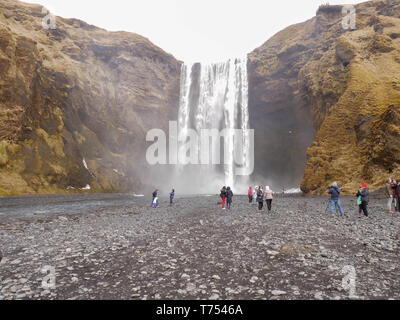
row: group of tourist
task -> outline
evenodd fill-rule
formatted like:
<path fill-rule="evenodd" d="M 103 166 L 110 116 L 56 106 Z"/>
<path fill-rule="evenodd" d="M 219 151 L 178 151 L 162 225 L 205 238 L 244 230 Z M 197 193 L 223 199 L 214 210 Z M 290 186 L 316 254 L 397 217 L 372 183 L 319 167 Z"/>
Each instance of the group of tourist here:
<path fill-rule="evenodd" d="M 224 186 L 221 190 L 220 192 L 220 196 L 222 200 L 222 209 L 226 210 L 225 205 L 226 205 L 230 211 L 231 207 L 233 198 L 233 192 L 229 186 L 228 187 Z"/>
<path fill-rule="evenodd" d="M 262 210 L 265 202 L 267 203 L 268 211 L 272 211 L 272 203 L 273 197 L 275 193 L 271 190 L 269 186 L 266 186 L 265 191 L 263 190 L 262 186 L 256 186 L 253 192 L 252 186 L 250 186 L 248 192 L 249 202 L 250 206 L 253 203 L 258 205 L 259 210 Z M 231 188 L 224 186 L 220 192 L 220 197 L 222 200 L 222 209 L 231 209 L 233 197 L 233 193 Z"/>
<path fill-rule="evenodd" d="M 368 185 L 364 183 L 364 184 L 360 186 L 356 194 L 359 216 L 361 219 L 364 215 L 367 219 L 368 217 L 369 193 L 369 189 Z M 341 190 L 335 181 L 330 188 L 328 192 L 331 196 L 329 203 L 330 214 L 333 216 L 335 213 L 335 208 L 339 209 L 339 215 L 344 217 L 344 211 L 341 205 L 340 200 L 340 196 Z"/>
<path fill-rule="evenodd" d="M 158 198 L 159 190 L 157 189 L 153 192 L 152 197 L 151 207 L 156 208 L 160 207 L 159 206 L 159 196 Z M 170 194 L 170 206 L 171 204 L 172 206 L 175 195 L 175 191 L 173 188 Z"/>
<path fill-rule="evenodd" d="M 387 199 L 387 209 L 388 213 L 393 213 L 392 207 L 395 211 L 400 212 L 400 180 L 394 180 L 390 178 L 386 182 L 385 192 Z M 368 205 L 370 204 L 369 193 L 369 186 L 365 183 L 359 186 L 359 188 L 356 194 L 357 199 L 358 211 L 360 218 L 364 217 L 368 218 Z M 334 209 L 336 206 L 339 211 L 340 216 L 344 216 L 344 212 L 341 206 L 340 201 L 340 192 L 342 192 L 335 181 L 330 188 L 328 192 L 331 196 L 329 204 L 330 210 L 331 215 L 334 215 Z"/>
<path fill-rule="evenodd" d="M 264 204 L 264 202 L 266 202 L 269 213 L 272 209 L 272 203 L 273 197 L 275 194 L 270 188 L 269 186 L 266 186 L 264 191 L 262 186 L 255 186 L 253 191 L 252 186 L 249 186 L 248 195 L 249 200 L 249 204 L 257 204 L 258 202 L 258 209 L 262 211 Z"/>
<path fill-rule="evenodd" d="M 249 205 L 258 205 L 258 210 L 262 211 L 266 202 L 269 213 L 272 209 L 272 203 L 275 193 L 271 190 L 269 186 L 265 186 L 265 191 L 262 186 L 249 186 L 248 193 Z M 393 213 L 393 211 L 400 212 L 400 179 L 396 180 L 390 178 L 387 181 L 385 191 L 387 198 L 387 207 L 388 213 Z M 358 209 L 358 213 L 360 218 L 369 216 L 368 209 L 368 205 L 370 204 L 369 195 L 369 186 L 365 183 L 359 186 L 359 188 L 356 194 Z M 344 216 L 344 211 L 340 202 L 340 198 L 341 190 L 335 181 L 330 187 L 328 191 L 330 198 L 328 206 L 331 215 L 335 215 L 335 208 L 337 208 L 340 216 Z M 231 187 L 224 186 L 220 192 L 220 197 L 222 200 L 222 209 L 231 209 L 234 195 Z M 158 189 L 153 192 L 151 206 L 156 209 L 159 205 Z M 173 188 L 170 194 L 170 205 L 172 205 L 175 197 L 175 191 Z"/>

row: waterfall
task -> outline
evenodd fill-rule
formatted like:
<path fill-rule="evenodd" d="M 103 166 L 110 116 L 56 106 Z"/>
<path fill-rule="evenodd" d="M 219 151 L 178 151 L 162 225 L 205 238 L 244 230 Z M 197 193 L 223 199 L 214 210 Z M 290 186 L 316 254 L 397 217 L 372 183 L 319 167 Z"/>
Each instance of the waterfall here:
<path fill-rule="evenodd" d="M 234 187 L 236 183 L 235 170 L 237 164 L 234 160 L 235 151 L 240 153 L 242 166 L 247 164 L 249 155 L 249 138 L 246 130 L 249 129 L 248 92 L 247 58 L 243 59 L 231 59 L 223 63 L 203 64 L 199 63 L 189 64 L 184 64 L 181 71 L 180 102 L 178 122 L 179 154 L 185 155 L 187 150 L 185 145 L 189 129 L 195 130 L 199 136 L 202 129 L 216 129 L 220 132 L 225 129 L 241 129 L 243 133 L 242 141 L 238 144 L 233 138 L 233 131 L 229 133 L 224 141 L 225 150 L 223 156 L 226 162 L 219 166 L 211 165 L 206 166 L 202 165 L 190 169 L 183 162 L 178 167 L 178 175 L 191 175 L 192 181 L 201 184 L 198 189 L 203 191 L 217 188 L 219 184 Z M 201 157 L 199 149 L 195 157 Z M 215 149 L 210 152 L 221 152 L 221 147 L 219 151 Z"/>

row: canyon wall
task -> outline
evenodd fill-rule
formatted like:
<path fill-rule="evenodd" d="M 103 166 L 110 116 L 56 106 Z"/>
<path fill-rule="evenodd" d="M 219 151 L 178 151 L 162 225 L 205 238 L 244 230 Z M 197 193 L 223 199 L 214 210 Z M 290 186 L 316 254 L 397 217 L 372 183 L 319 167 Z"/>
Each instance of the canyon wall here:
<path fill-rule="evenodd" d="M 145 135 L 150 128 L 168 129 L 168 121 L 178 118 L 180 62 L 139 35 L 125 32 L 109 32 L 74 19 L 56 18 L 56 29 L 44 29 L 42 25 L 42 7 L 9 0 L 0 0 L 0 195 L 70 192 L 90 186 L 92 192 L 124 192 L 143 188 L 142 172 L 145 165 Z"/>
<path fill-rule="evenodd" d="M 307 194 L 326 194 L 327 187 L 335 180 L 343 187 L 344 193 L 353 194 L 362 182 L 370 183 L 372 191 L 381 188 L 389 177 L 400 178 L 400 1 L 381 1 L 365 2 L 356 6 L 356 30 L 345 30 L 342 26 L 342 6 L 321 6 L 315 17 L 303 23 L 291 26 L 276 35 L 249 55 L 250 109 L 252 125 L 256 130 L 256 148 L 262 151 L 256 156 L 259 173 L 279 179 L 278 172 L 283 182 L 301 181 L 301 190 Z"/>

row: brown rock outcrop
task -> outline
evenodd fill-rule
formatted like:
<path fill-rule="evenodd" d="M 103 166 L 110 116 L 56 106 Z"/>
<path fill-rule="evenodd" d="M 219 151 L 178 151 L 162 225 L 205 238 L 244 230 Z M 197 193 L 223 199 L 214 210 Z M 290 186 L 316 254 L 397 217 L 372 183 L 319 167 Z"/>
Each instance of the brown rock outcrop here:
<path fill-rule="evenodd" d="M 292 26 L 279 33 L 249 55 L 250 75 L 250 105 L 253 111 L 263 114 L 262 119 L 278 119 L 284 115 L 286 122 L 283 132 L 292 127 L 298 126 L 299 134 L 291 141 L 284 134 L 282 138 L 272 133 L 269 137 L 275 142 L 266 142 L 275 152 L 276 162 L 294 163 L 301 167 L 306 163 L 301 188 L 307 194 L 325 194 L 328 186 L 335 180 L 343 187 L 344 193 L 352 194 L 362 182 L 370 183 L 372 191 L 381 188 L 389 176 L 400 177 L 400 145 L 399 132 L 400 89 L 400 1 L 382 1 L 365 2 L 356 6 L 356 30 L 343 30 L 342 25 L 342 15 L 336 6 L 322 6 L 314 18 L 306 22 Z M 315 139 L 309 135 L 310 124 L 302 114 L 311 113 Z M 305 152 L 307 143 L 311 144 L 306 153 L 307 159 L 301 157 Z M 290 154 L 286 153 L 291 149 L 299 151 Z M 298 175 L 298 169 L 290 175 Z"/>
<path fill-rule="evenodd" d="M 140 174 L 144 168 L 145 133 L 153 127 L 168 129 L 168 120 L 177 118 L 179 95 L 180 62 L 139 35 L 125 32 L 109 32 L 74 19 L 56 18 L 56 29 L 45 30 L 42 26 L 42 7 L 9 0 L 0 0 L 0 194 L 53 193 L 82 188 L 89 184 L 94 192 L 118 192 L 131 190 L 141 185 Z"/>

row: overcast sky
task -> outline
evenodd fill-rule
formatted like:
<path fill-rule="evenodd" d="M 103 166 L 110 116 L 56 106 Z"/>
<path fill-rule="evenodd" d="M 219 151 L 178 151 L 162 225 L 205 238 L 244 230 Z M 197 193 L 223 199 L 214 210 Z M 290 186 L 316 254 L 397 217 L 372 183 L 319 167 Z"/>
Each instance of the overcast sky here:
<path fill-rule="evenodd" d="M 137 33 L 148 38 L 155 44 L 179 59 L 185 61 L 214 62 L 223 61 L 231 57 L 239 57 L 244 56 L 262 44 L 277 32 L 290 25 L 308 20 L 314 16 L 320 4 L 328 2 L 327 0 L 218 0 L 84 0 L 28 0 L 27 2 L 42 4 L 56 15 L 68 18 L 76 18 L 111 31 L 128 31 Z M 362 2 L 361 0 L 329 0 L 329 4 L 352 4 Z"/>

